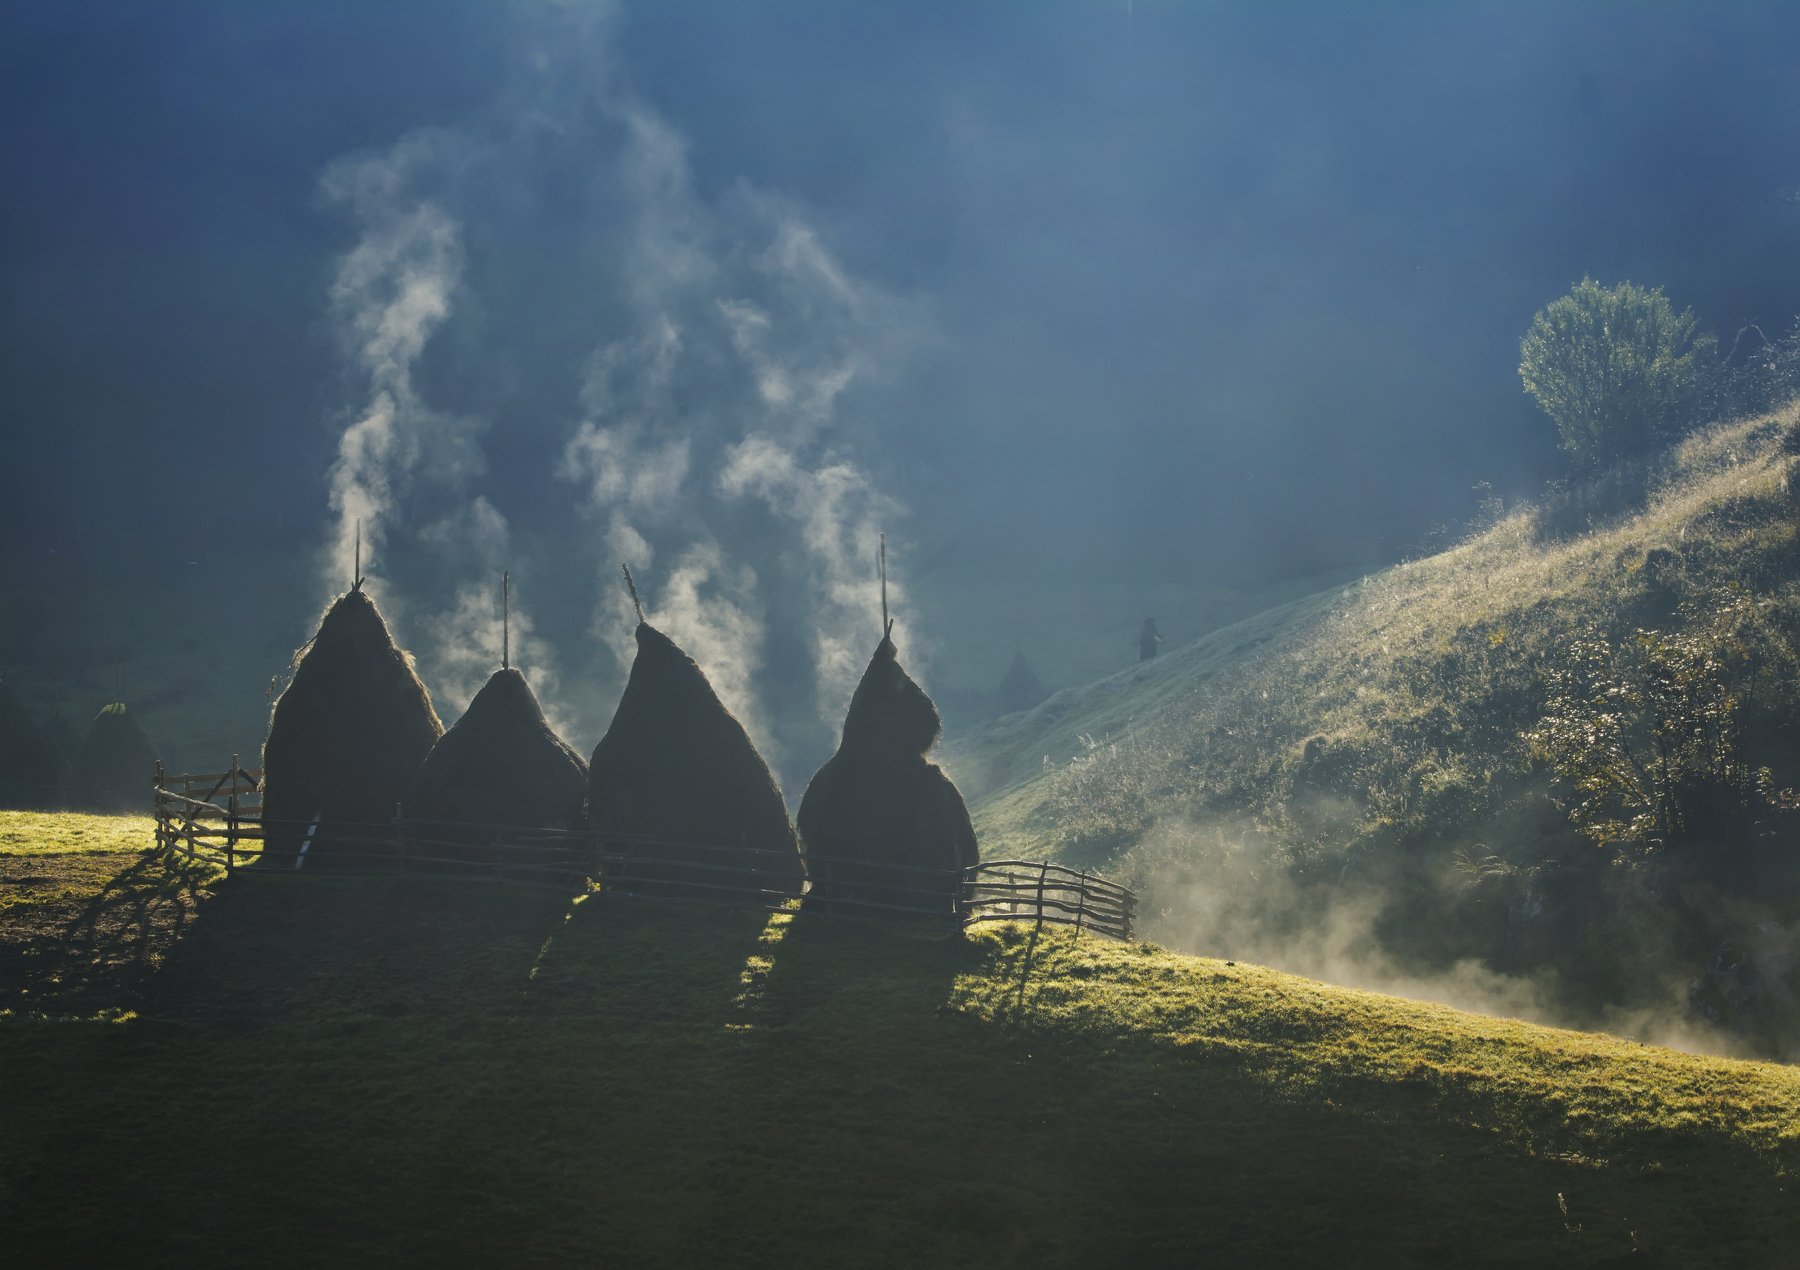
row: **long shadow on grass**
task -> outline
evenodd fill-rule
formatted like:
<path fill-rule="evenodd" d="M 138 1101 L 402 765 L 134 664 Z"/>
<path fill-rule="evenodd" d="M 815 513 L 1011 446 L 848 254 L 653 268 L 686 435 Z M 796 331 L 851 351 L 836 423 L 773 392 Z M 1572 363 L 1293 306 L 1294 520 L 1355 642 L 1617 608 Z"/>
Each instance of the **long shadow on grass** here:
<path fill-rule="evenodd" d="M 207 871 L 184 868 L 155 855 L 145 855 L 112 875 L 67 918 L 63 904 L 24 904 L 9 915 L 13 925 L 0 956 L 6 996 L 29 1011 L 83 1015 L 103 1008 L 130 1009 L 139 1007 L 158 964 L 182 939 L 203 902 Z M 49 857 L 39 860 L 40 867 L 63 866 L 77 871 L 61 883 L 69 887 L 100 879 L 114 857 Z"/>
<path fill-rule="evenodd" d="M 245 879 L 221 886 L 158 977 L 147 1013 L 175 1027 L 0 1030 L 0 1057 L 31 1059 L 34 1097 L 18 1110 L 0 1187 L 28 1200 L 8 1234 L 22 1259 L 74 1263 L 127 1247 L 135 1260 L 288 1260 L 298 1263 L 572 1263 L 604 1256 L 620 1264 L 881 1264 L 1182 1265 L 1201 1264 L 1599 1264 L 1641 1247 L 1692 1262 L 1723 1231 L 1748 1265 L 1794 1232 L 1774 1219 L 1785 1196 L 1742 1152 L 1653 1160 L 1633 1146 L 1611 1165 L 1576 1154 L 1581 1142 L 1547 1128 L 1530 1151 L 1492 1124 L 1493 1099 L 1469 1088 L 1400 1080 L 1361 1087 L 1281 1061 L 1282 1028 L 1235 1047 L 1123 1024 L 1117 1012 L 1080 1008 L 1109 982 L 1083 978 L 1079 944 L 1018 928 L 969 939 L 916 925 L 638 902 L 469 883 Z M 221 1203 L 221 1178 L 278 1183 L 232 1187 Z"/>

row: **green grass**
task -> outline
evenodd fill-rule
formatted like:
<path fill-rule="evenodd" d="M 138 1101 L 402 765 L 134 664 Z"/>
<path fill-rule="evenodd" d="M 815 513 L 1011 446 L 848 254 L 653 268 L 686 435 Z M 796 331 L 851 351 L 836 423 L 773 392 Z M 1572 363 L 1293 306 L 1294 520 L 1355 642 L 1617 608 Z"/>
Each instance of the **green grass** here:
<path fill-rule="evenodd" d="M 1704 1058 L 1331 987 L 1269 970 L 1021 926 L 986 927 L 966 938 L 900 925 L 588 898 L 490 884 L 189 873 L 142 854 L 82 855 L 91 827 L 34 829 L 0 816 L 14 853 L 4 893 L 21 899 L 0 929 L 1 1216 L 13 1265 L 175 1262 L 838 1265 L 1471 1264 L 1604 1264 L 1639 1251 L 1649 1264 L 1786 1264 L 1799 1241 L 1800 1071 Z M 16 877 L 65 877 L 56 893 Z"/>
<path fill-rule="evenodd" d="M 1516 849 L 1521 864 L 1543 853 L 1541 813 L 1502 820 L 1549 787 L 1549 776 L 1532 764 L 1521 736 L 1538 722 L 1545 694 L 1544 669 L 1573 636 L 1594 625 L 1613 632 L 1678 623 L 1681 601 L 1703 611 L 1746 589 L 1783 625 L 1800 612 L 1800 534 L 1795 517 L 1795 458 L 1786 443 L 1800 424 L 1798 404 L 1771 415 L 1698 433 L 1677 449 L 1641 508 L 1573 537 L 1545 537 L 1534 509 L 1521 509 L 1456 547 L 1293 602 L 1214 633 L 1151 663 L 1058 695 L 1036 709 L 951 742 L 946 760 L 970 795 L 978 832 L 988 853 L 1042 849 L 1145 882 L 1131 851 L 1159 820 L 1236 821 L 1291 851 L 1341 856 L 1429 840 L 1443 857 L 1456 848 Z M 1668 552 L 1660 580 L 1647 576 L 1646 559 Z M 1784 784 L 1800 780 L 1798 768 L 1775 772 Z"/>
<path fill-rule="evenodd" d="M 155 822 L 150 816 L 95 815 L 71 813 L 0 812 L 0 857 L 20 856 L 113 854 L 140 852 L 153 837 Z"/>

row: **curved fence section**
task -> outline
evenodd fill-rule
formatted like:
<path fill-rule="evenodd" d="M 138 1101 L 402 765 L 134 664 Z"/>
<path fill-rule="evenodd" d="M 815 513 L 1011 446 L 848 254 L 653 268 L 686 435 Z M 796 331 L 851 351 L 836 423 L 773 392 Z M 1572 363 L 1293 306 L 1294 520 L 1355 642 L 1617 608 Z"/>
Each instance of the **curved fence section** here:
<path fill-rule="evenodd" d="M 801 855 L 739 846 L 676 842 L 639 835 L 413 820 L 398 813 L 388 822 L 275 822 L 262 817 L 262 772 L 239 767 L 235 760 L 225 773 L 156 777 L 154 809 L 158 847 L 189 859 L 262 875 L 366 874 L 470 877 L 510 883 L 565 886 L 645 899 L 782 907 L 798 902 L 803 911 L 829 913 L 902 913 L 963 925 L 995 920 L 1051 921 L 1123 939 L 1131 938 L 1136 898 L 1129 889 L 1091 874 L 1044 861 L 985 861 L 966 869 L 928 869 L 807 853 Z"/>

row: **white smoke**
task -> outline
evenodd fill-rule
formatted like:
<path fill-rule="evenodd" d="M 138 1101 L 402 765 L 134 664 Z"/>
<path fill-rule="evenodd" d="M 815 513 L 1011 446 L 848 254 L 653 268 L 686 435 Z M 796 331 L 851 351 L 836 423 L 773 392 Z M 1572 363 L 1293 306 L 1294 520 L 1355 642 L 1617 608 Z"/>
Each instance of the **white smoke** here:
<path fill-rule="evenodd" d="M 503 578 L 512 560 L 511 532 L 505 519 L 485 496 L 476 496 L 461 512 L 430 524 L 418 535 L 422 546 L 459 562 L 458 574 L 464 574 L 448 604 L 437 611 L 423 632 L 422 660 L 430 668 L 433 691 L 441 713 L 451 717 L 460 714 L 503 661 L 520 671 L 532 686 L 552 727 L 567 738 L 572 721 L 559 705 L 560 682 L 553 650 L 540 637 L 514 583 L 508 616 Z"/>
<path fill-rule="evenodd" d="M 386 152 L 337 161 L 326 170 L 321 187 L 328 203 L 348 210 L 361 236 L 337 267 L 330 296 L 352 363 L 367 386 L 367 399 L 344 430 L 330 475 L 330 502 L 335 518 L 324 581 L 327 592 L 339 591 L 355 574 L 360 547 L 362 572 L 374 581 L 392 623 L 406 612 L 421 616 L 421 662 L 441 710 L 456 716 L 502 660 L 501 573 L 509 566 L 510 536 L 507 520 L 487 497 L 468 493 L 486 471 L 481 420 L 433 408 L 418 382 L 418 366 L 433 335 L 453 318 L 466 267 L 461 221 L 447 209 L 462 176 L 479 160 L 480 150 L 459 134 L 427 129 L 404 137 Z M 405 602 L 380 580 L 381 552 L 398 536 L 427 553 L 458 562 L 451 595 Z M 556 677 L 551 650 L 537 637 L 527 608 L 514 602 L 510 621 L 511 662 L 532 680 L 554 725 Z M 458 508 L 420 524 L 419 494 Z"/>
<path fill-rule="evenodd" d="M 874 489 L 862 470 L 847 462 L 829 462 L 815 470 L 801 465 L 789 449 L 759 433 L 730 448 L 718 485 L 727 496 L 758 498 L 797 528 L 808 562 L 816 616 L 811 633 L 819 710 L 828 721 L 840 720 L 872 647 L 879 639 L 882 598 L 878 564 L 882 527 L 897 518 L 898 506 Z M 904 610 L 904 591 L 891 571 L 886 585 L 886 604 L 890 612 Z M 897 616 L 893 621 L 896 645 L 906 645 L 908 633 Z"/>
<path fill-rule="evenodd" d="M 340 260 L 331 289 L 332 311 L 341 328 L 351 360 L 365 382 L 368 396 L 342 434 L 330 477 L 330 504 L 336 519 L 326 570 L 327 591 L 341 590 L 354 575 L 358 536 L 365 565 L 377 557 L 416 478 L 424 473 L 455 482 L 481 469 L 472 422 L 432 410 L 423 400 L 414 375 L 430 336 L 450 317 L 464 267 L 460 225 L 439 202 L 418 192 L 420 180 L 454 153 L 457 145 L 447 134 L 427 132 L 407 136 L 385 153 L 341 160 L 327 169 L 321 185 L 328 202 L 347 209 L 360 230 L 359 242 Z"/>
<path fill-rule="evenodd" d="M 880 630 L 875 547 L 882 530 L 898 530 L 904 508 L 878 491 L 856 454 L 865 415 L 858 398 L 891 375 L 926 327 L 914 305 L 857 275 L 832 248 L 825 219 L 793 200 L 742 181 L 702 193 L 682 131 L 631 88 L 615 60 L 611 6 L 541 5 L 517 9 L 523 71 L 483 123 L 411 134 L 386 151 L 334 163 L 323 180 L 328 202 L 349 212 L 360 238 L 340 263 L 331 300 L 365 396 L 345 428 L 331 478 L 333 589 L 342 589 L 359 521 L 368 561 L 408 549 L 435 563 L 406 570 L 413 629 L 427 632 L 421 668 L 449 708 L 460 707 L 497 663 L 498 575 L 517 547 L 500 486 L 486 479 L 483 409 L 441 393 L 456 409 L 433 404 L 424 386 L 458 377 L 422 374 L 433 338 L 465 321 L 481 336 L 456 343 L 488 359 L 495 382 L 512 373 L 503 341 L 542 345 L 553 332 L 482 327 L 485 287 L 515 285 L 506 261 L 489 262 L 531 229 L 535 188 L 579 189 L 591 238 L 566 242 L 555 284 L 592 294 L 590 353 L 567 372 L 579 385 L 546 471 L 577 507 L 585 530 L 555 564 L 580 562 L 596 590 L 587 629 L 613 663 L 582 674 L 621 683 L 630 660 L 632 615 L 617 568 L 632 565 L 650 618 L 691 653 L 762 746 L 781 750 L 785 730 L 815 745 L 821 717 L 836 722 Z M 551 707 L 556 663 L 528 615 L 514 604 L 514 656 Z M 786 650 L 802 648 L 812 663 L 811 685 L 799 674 Z M 888 599 L 903 624 L 906 594 L 896 581 Z M 434 594 L 414 595 L 420 576 L 436 570 Z M 507 426 L 545 431 L 554 423 L 528 417 Z M 584 311 L 562 308 L 550 320 L 580 322 Z M 771 675 L 771 640 L 787 657 Z M 595 734 L 603 720 L 581 718 L 574 725 Z"/>
<path fill-rule="evenodd" d="M 785 200 L 740 184 L 711 202 L 697 192 L 684 137 L 642 100 L 618 93 L 606 105 L 621 125 L 611 190 L 625 218 L 627 334 L 600 345 L 588 362 L 581 417 L 563 451 L 560 474 L 577 488 L 601 532 L 599 629 L 622 654 L 629 651 L 630 606 L 614 580 L 618 561 L 629 562 L 641 580 L 653 619 L 694 653 L 724 697 L 765 746 L 780 744 L 756 690 L 771 611 L 805 619 L 816 697 L 810 712 L 837 722 L 879 632 L 877 538 L 904 515 L 847 452 L 846 400 L 859 386 L 880 380 L 918 338 L 921 321 L 909 306 L 851 274 L 802 210 Z M 765 546 L 755 574 L 738 551 L 747 532 Z M 903 610 L 906 596 L 897 584 L 889 586 L 889 605 Z"/>

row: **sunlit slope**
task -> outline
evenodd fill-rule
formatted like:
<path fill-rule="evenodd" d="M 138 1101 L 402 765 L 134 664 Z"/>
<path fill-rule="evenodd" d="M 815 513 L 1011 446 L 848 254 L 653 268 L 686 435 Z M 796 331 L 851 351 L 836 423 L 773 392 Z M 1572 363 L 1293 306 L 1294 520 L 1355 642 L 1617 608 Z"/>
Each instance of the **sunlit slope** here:
<path fill-rule="evenodd" d="M 1332 613 L 1345 592 L 1336 589 L 1279 606 L 1212 632 L 1173 651 L 1088 684 L 1059 691 L 1033 710 L 1005 716 L 969 735 L 948 738 L 941 755 L 976 812 L 985 855 L 990 858 L 1012 849 L 1037 851 L 1056 834 L 1056 810 L 1043 797 L 1047 779 L 1058 765 L 1114 740 L 1134 744 L 1136 728 L 1163 715 L 1171 702 L 1203 684 L 1226 682 L 1253 659 L 1289 645 Z"/>
<path fill-rule="evenodd" d="M 950 744 L 947 759 L 968 792 L 986 855 L 1051 852 L 1085 863 L 1118 863 L 1160 817 L 1235 818 L 1296 846 L 1343 852 L 1430 832 L 1451 840 L 1546 782 L 1531 770 L 1520 734 L 1535 722 L 1544 696 L 1543 665 L 1588 625 L 1653 627 L 1671 622 L 1682 603 L 1703 605 L 1735 593 L 1791 596 L 1800 575 L 1789 446 L 1800 416 L 1793 407 L 1770 417 L 1709 430 L 1684 442 L 1642 502 L 1590 530 L 1547 530 L 1540 512 L 1518 511 L 1461 545 L 1226 628 L 1138 668 L 1072 691 Z"/>
<path fill-rule="evenodd" d="M 588 898 L 479 884 L 183 874 L 138 855 L 70 855 L 54 834 L 35 852 L 9 840 L 0 941 L 0 1072 L 10 1100 L 0 1127 L 0 1209 L 12 1264 L 287 1263 L 982 1265 L 1341 1264 L 1605 1264 L 1639 1253 L 1655 1264 L 1784 1264 L 1800 1235 L 1791 1177 L 1800 1159 L 1800 1071 L 1709 1059 L 1339 989 L 1263 969 L 1025 927 L 991 927 L 966 939 L 915 927 Z"/>

